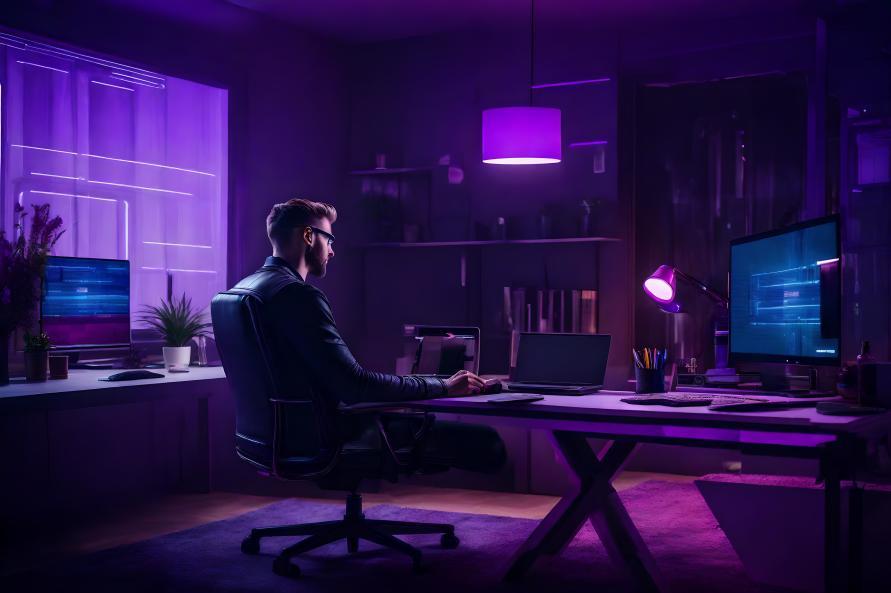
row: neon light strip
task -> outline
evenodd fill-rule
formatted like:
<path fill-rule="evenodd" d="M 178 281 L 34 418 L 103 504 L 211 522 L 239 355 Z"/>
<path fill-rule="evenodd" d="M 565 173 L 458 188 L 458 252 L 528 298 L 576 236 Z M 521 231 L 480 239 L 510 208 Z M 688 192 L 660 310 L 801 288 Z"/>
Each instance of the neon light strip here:
<path fill-rule="evenodd" d="M 605 140 L 595 140 L 593 141 L 586 141 L 571 143 L 569 148 L 583 147 L 588 146 L 605 145 L 609 142 Z"/>
<path fill-rule="evenodd" d="M 130 92 L 135 92 L 135 90 L 131 88 L 125 87 L 120 86 L 102 82 L 93 80 L 91 80 L 90 83 L 117 89 L 124 90 Z"/>
<path fill-rule="evenodd" d="M 816 262 L 817 266 L 833 263 L 839 262 L 839 258 L 832 258 L 834 259 L 820 260 Z"/>
<path fill-rule="evenodd" d="M 600 78 L 596 79 L 591 79 L 572 81 L 549 83 L 535 85 L 531 85 L 530 88 L 535 89 L 553 88 L 557 87 L 574 86 L 607 82 L 611 80 L 610 78 Z"/>
<path fill-rule="evenodd" d="M 83 177 L 77 177 L 44 173 L 36 172 L 29 172 L 32 175 L 79 181 L 84 181 L 95 184 L 106 185 L 151 191 L 176 194 L 187 196 L 193 196 L 192 193 L 156 188 L 111 182 L 100 181 L 96 180 L 90 180 Z"/>
<path fill-rule="evenodd" d="M 217 176 L 212 173 L 165 165 L 147 162 L 124 159 L 84 153 L 83 156 L 100 159 L 141 165 L 150 166 L 167 169 L 191 173 L 213 177 Z"/>
<path fill-rule="evenodd" d="M 31 146 L 25 145 L 16 144 L 12 144 L 9 146 L 20 148 L 51 152 L 76 156 L 80 153 L 70 151 L 66 151 L 62 150 Z"/>
<path fill-rule="evenodd" d="M 150 86 L 156 88 L 165 88 L 165 83 L 134 76 L 133 76 L 119 72 L 112 72 L 111 77 L 113 78 L 122 79 L 135 84 L 140 84 L 144 86 Z"/>
<path fill-rule="evenodd" d="M 197 174 L 206 176 L 215 177 L 216 175 L 212 173 L 171 166 L 161 164 L 110 157 L 62 150 L 27 145 L 15 144 L 9 146 L 19 148 L 51 152 L 76 156 L 83 156 L 101 159 L 155 167 Z"/>
<path fill-rule="evenodd" d="M 140 82 L 133 80 L 125 79 L 118 75 L 112 75 L 111 78 L 132 84 L 147 87 L 161 90 L 167 87 L 163 84 Z"/>
<path fill-rule="evenodd" d="M 124 212 L 125 222 L 124 230 L 125 234 L 125 259 L 129 261 L 129 205 L 128 201 L 124 200 L 123 202 L 124 206 L 125 214 Z"/>
<path fill-rule="evenodd" d="M 94 180 L 86 180 L 88 183 L 95 184 L 134 189 L 159 192 L 186 196 L 190 197 L 194 195 L 191 193 L 165 189 L 119 183 Z"/>
<path fill-rule="evenodd" d="M 72 180 L 85 180 L 81 177 L 67 176 L 63 175 L 51 174 L 37 172 L 31 171 L 30 175 L 46 177 L 54 178 L 58 178 Z"/>
<path fill-rule="evenodd" d="M 91 63 L 138 74 L 146 76 L 148 78 L 165 79 L 156 73 L 143 69 L 102 59 L 91 55 L 78 53 L 8 34 L 4 33 L 0 33 L 0 39 L 8 42 L 3 44 L 20 50 L 31 51 L 64 57 L 70 59 L 77 59 Z M 10 45 L 10 43 L 19 45 Z"/>
<path fill-rule="evenodd" d="M 166 268 L 154 267 L 150 267 L 144 266 L 140 269 L 154 271 L 177 272 L 198 273 L 217 274 L 217 271 L 208 270 L 186 269 Z"/>
<path fill-rule="evenodd" d="M 69 74 L 69 71 L 64 70 L 43 65 L 26 61 L 16 60 L 16 63 L 27 65 L 49 70 L 66 74 Z"/>
<path fill-rule="evenodd" d="M 87 195 L 56 192 L 45 191 L 35 190 L 29 190 L 30 193 L 34 194 L 58 196 L 79 198 L 90 199 L 100 201 L 116 203 L 118 200 Z"/>
<path fill-rule="evenodd" d="M 180 247 L 195 248 L 210 249 L 213 247 L 210 245 L 184 244 L 163 242 L 149 241 L 143 241 L 143 244 L 150 245 L 169 246 Z"/>

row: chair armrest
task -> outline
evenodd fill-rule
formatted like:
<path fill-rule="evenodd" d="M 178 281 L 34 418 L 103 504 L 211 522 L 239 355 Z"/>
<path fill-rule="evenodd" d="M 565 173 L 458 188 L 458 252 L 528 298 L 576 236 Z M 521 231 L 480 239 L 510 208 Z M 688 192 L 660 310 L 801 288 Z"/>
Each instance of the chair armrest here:
<path fill-rule="evenodd" d="M 417 411 L 411 404 L 399 403 L 362 403 L 338 408 L 338 412 L 347 415 L 381 413 L 409 411 Z"/>

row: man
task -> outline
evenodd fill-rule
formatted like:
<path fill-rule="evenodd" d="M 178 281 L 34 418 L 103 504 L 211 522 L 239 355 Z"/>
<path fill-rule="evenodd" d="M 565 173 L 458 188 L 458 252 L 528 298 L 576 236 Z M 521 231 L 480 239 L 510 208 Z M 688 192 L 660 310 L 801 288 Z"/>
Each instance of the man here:
<path fill-rule="evenodd" d="M 338 332 L 329 302 L 322 291 L 306 282 L 308 276 L 323 277 L 334 254 L 332 226 L 338 216 L 335 208 L 328 204 L 301 199 L 294 199 L 273 206 L 267 218 L 267 232 L 274 254 L 267 258 L 262 268 L 236 285 L 263 293 L 264 310 L 260 313 L 268 326 L 266 330 L 275 367 L 288 369 L 296 391 L 311 389 L 329 399 L 333 410 L 340 405 L 367 402 L 396 402 L 480 393 L 483 380 L 472 372 L 460 371 L 447 379 L 392 375 L 366 370 L 355 359 Z M 473 471 L 496 472 L 505 461 L 504 444 L 491 427 L 450 422 L 435 422 L 425 442 L 425 460 L 434 465 L 445 465 Z M 386 425 L 391 442 L 397 447 L 409 445 L 418 420 L 411 415 L 388 415 Z M 341 419 L 345 439 L 377 444 L 377 426 L 354 417 Z"/>

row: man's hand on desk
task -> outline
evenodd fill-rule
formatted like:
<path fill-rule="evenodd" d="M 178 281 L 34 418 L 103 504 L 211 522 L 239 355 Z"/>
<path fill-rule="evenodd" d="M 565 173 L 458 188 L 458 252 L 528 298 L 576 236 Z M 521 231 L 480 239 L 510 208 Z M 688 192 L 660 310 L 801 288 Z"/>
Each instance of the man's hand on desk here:
<path fill-rule="evenodd" d="M 462 369 L 444 381 L 447 391 L 448 397 L 474 395 L 478 394 L 482 391 L 484 384 L 484 380 L 475 374 Z"/>

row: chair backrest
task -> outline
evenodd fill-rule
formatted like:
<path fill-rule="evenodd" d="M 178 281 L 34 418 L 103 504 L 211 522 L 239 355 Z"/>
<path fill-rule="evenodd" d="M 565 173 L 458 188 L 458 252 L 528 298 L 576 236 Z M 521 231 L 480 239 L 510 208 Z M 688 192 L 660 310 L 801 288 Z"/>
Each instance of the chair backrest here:
<path fill-rule="evenodd" d="M 236 450 L 241 457 L 254 465 L 271 472 L 276 468 L 287 468 L 287 478 L 315 475 L 330 467 L 340 448 L 332 418 L 322 402 L 315 401 L 312 389 L 295 385 L 300 379 L 291 368 L 282 368 L 281 357 L 271 352 L 270 345 L 276 343 L 272 327 L 264 317 L 264 304 L 261 296 L 249 289 L 234 288 L 216 295 L 211 304 L 211 316 L 218 349 L 235 402 L 236 428 Z M 290 404 L 279 406 L 278 415 L 273 399 L 289 400 Z"/>

